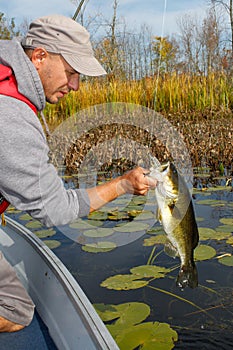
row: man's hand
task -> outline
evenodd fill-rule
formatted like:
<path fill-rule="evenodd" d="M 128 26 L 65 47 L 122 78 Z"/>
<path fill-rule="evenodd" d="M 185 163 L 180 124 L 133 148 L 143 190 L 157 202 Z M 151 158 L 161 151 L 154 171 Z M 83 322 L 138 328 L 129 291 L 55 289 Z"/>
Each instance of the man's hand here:
<path fill-rule="evenodd" d="M 139 195 L 147 195 L 149 188 L 155 188 L 157 183 L 153 178 L 148 177 L 149 171 L 140 167 L 138 167 L 121 176 L 106 183 L 93 188 L 87 189 L 90 201 L 90 212 L 96 210 L 107 203 L 122 195 L 127 193 Z"/>
<path fill-rule="evenodd" d="M 149 171 L 140 167 L 138 167 L 128 172 L 121 177 L 121 183 L 124 189 L 125 189 L 125 193 L 129 193 L 139 195 L 146 195 L 149 189 L 151 188 L 155 188 L 157 183 L 157 181 L 147 176 L 148 174 L 149 176 Z"/>

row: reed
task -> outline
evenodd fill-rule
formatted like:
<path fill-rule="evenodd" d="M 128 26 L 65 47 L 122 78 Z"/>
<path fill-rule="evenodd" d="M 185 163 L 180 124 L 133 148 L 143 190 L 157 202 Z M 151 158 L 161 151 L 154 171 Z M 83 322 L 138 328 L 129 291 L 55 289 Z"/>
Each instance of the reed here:
<path fill-rule="evenodd" d="M 139 104 L 155 110 L 159 112 L 172 115 L 181 113 L 186 115 L 186 118 L 190 118 L 193 113 L 205 114 L 211 112 L 227 112 L 233 105 L 233 88 L 232 79 L 221 73 L 212 73 L 207 76 L 195 76 L 187 74 L 180 74 L 174 73 L 155 77 L 149 77 L 136 81 L 130 81 L 115 79 L 107 77 L 90 79 L 82 82 L 78 92 L 72 92 L 57 105 L 46 105 L 45 114 L 50 125 L 54 126 L 59 124 L 65 119 L 81 110 L 94 105 L 110 102 L 122 102 Z"/>

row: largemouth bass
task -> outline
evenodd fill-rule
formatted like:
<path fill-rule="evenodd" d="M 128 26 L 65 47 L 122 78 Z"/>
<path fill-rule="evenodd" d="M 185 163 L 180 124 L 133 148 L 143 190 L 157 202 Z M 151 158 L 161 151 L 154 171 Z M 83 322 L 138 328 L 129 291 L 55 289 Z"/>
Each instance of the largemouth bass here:
<path fill-rule="evenodd" d="M 177 286 L 183 289 L 187 286 L 194 288 L 198 286 L 198 276 L 193 256 L 195 247 L 197 246 L 199 240 L 198 229 L 195 217 L 191 195 L 187 185 L 183 177 L 178 172 L 174 164 L 169 162 L 158 167 L 149 169 L 152 171 L 148 175 L 158 180 L 158 184 L 155 190 L 156 199 L 158 204 L 158 219 L 161 223 L 167 236 L 168 240 L 164 248 L 167 254 L 174 257 L 179 255 L 181 263 L 180 270 L 177 279 Z"/>

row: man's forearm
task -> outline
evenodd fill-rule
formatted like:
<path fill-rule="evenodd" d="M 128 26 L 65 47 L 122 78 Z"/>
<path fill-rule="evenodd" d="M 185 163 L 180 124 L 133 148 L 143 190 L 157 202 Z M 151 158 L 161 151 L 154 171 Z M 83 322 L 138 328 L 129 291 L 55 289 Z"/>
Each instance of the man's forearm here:
<path fill-rule="evenodd" d="M 145 176 L 148 172 L 148 171 L 140 167 L 138 167 L 125 174 L 101 185 L 92 188 L 86 189 L 90 200 L 90 212 L 96 210 L 104 205 L 109 202 L 124 194 L 128 193 L 140 195 L 146 195 L 149 189 L 156 187 L 156 181 Z"/>
<path fill-rule="evenodd" d="M 90 212 L 96 210 L 104 205 L 109 202 L 115 199 L 119 196 L 125 194 L 126 192 L 121 183 L 121 178 L 119 177 L 115 179 L 95 187 L 87 189 L 87 193 L 88 193 L 90 201 Z"/>

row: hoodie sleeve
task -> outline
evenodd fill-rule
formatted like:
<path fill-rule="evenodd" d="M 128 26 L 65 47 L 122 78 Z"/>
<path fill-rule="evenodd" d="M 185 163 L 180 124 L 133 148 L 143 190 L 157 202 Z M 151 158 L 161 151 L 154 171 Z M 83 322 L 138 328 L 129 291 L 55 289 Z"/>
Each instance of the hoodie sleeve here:
<path fill-rule="evenodd" d="M 48 154 L 49 150 L 46 139 L 41 124 L 37 117 L 25 103 L 9 97 L 0 96 L 0 128 L 1 132 L 0 147 L 1 166 L 0 171 L 0 191 L 10 203 L 18 209 L 26 211 L 33 217 L 47 226 L 63 225 L 71 222 L 79 217 L 88 215 L 90 208 L 89 198 L 85 190 L 76 190 L 70 189 L 66 190 L 53 165 L 49 163 Z"/>

